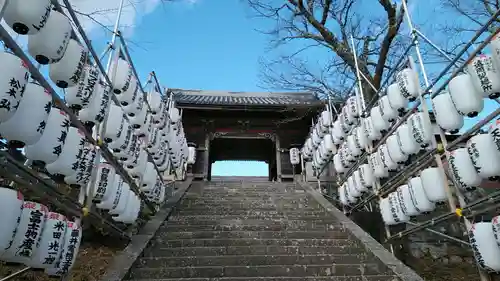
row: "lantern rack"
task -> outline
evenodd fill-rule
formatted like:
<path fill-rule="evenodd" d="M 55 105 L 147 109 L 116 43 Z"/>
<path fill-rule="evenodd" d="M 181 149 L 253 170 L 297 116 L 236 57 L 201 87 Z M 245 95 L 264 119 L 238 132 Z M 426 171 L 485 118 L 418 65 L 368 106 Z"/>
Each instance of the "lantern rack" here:
<path fill-rule="evenodd" d="M 56 183 L 47 176 L 38 174 L 30 168 L 16 160 L 6 151 L 0 151 L 0 171 L 3 177 L 17 183 L 21 186 L 29 188 L 34 193 L 42 198 L 47 200 L 53 204 L 58 208 L 75 217 L 79 217 L 83 216 L 82 208 L 83 208 L 82 204 L 74 201 L 71 197 L 59 191 Z M 104 217 L 95 210 L 89 210 L 88 217 L 92 225 L 98 228 L 102 228 L 116 234 L 121 238 L 130 239 L 130 235 L 118 227 L 115 223 Z"/>
<path fill-rule="evenodd" d="M 144 201 L 147 207 L 154 212 L 155 206 L 146 198 L 144 194 L 140 193 L 138 187 L 121 165 L 109 151 L 105 143 L 99 140 L 96 140 L 94 137 L 74 114 L 71 109 L 66 106 L 64 102 L 38 69 L 15 41 L 5 29 L 4 27 L 0 26 L 0 36 L 6 46 L 25 62 L 33 78 L 39 82 L 43 87 L 49 91 L 56 105 L 68 115 L 72 124 L 82 131 L 88 141 L 93 145 L 100 148 L 99 151 L 107 161 L 111 164 L 130 186 L 133 191 Z M 108 77 L 105 74 L 104 77 Z"/>
<path fill-rule="evenodd" d="M 69 1 L 70 0 L 62 0 L 65 5 L 70 17 L 88 49 L 105 80 L 108 85 L 111 85 L 111 80 L 108 74 L 113 58 L 113 52 L 118 49 L 118 57 L 123 57 L 129 64 L 137 81 L 141 91 L 144 95 L 144 102 L 150 113 L 151 109 L 149 105 L 146 101 L 146 94 L 140 81 L 140 78 L 137 72 L 130 55 L 128 49 L 126 42 L 118 29 L 119 23 L 121 17 L 123 5 L 123 0 L 121 1 L 113 33 L 112 39 L 104 53 L 105 54 L 110 51 L 107 69 L 106 70 L 100 61 L 101 59 L 97 54 L 90 40 L 86 34 L 76 14 Z M 141 194 L 135 182 L 131 181 L 134 187 L 131 186 L 137 194 L 139 194 L 145 198 L 140 197 L 146 202 L 149 200 Z M 113 92 L 111 94 L 111 98 L 115 104 L 121 107 L 120 103 Z M 163 180 L 163 176 L 156 165 L 154 165 L 159 177 Z M 116 38 L 118 37 L 121 43 L 119 49 L 116 45 Z M 51 0 L 54 5 L 60 7 L 58 0 Z M 155 74 L 154 78 L 158 88 L 160 89 L 158 80 Z M 151 161 L 152 157 L 149 152 L 147 152 L 149 161 Z M 152 206 L 148 206 L 152 210 L 156 209 Z M 126 115 L 125 118 L 128 122 L 128 118 Z M 169 167 L 166 171 L 170 171 Z M 105 124 L 106 120 L 102 123 Z"/>
<path fill-rule="evenodd" d="M 107 213 L 103 216 L 93 205 L 92 201 L 94 189 L 97 179 L 97 174 L 94 170 L 90 175 L 90 179 L 86 186 L 81 187 L 77 202 L 59 191 L 55 182 L 47 175 L 36 172 L 29 167 L 19 162 L 6 151 L 0 151 L 0 172 L 4 172 L 6 179 L 12 180 L 12 187 L 16 182 L 31 189 L 36 196 L 48 200 L 52 204 L 66 213 L 76 217 L 74 222 L 81 226 L 81 217 L 86 217 L 92 225 L 118 235 L 122 238 L 130 239 L 130 235 L 126 225 L 112 221 Z M 101 154 L 108 163 L 116 169 L 117 174 L 121 176 L 123 180 L 129 184 L 131 191 L 137 194 L 144 205 L 153 213 L 160 207 L 154 204 L 141 192 L 136 184 L 110 151 L 105 143 L 99 138 L 100 132 L 105 126 L 107 118 L 99 125 L 94 128 L 93 132 L 81 122 L 35 65 L 30 58 L 10 35 L 4 27 L 0 25 L 0 38 L 4 44 L 8 48 L 17 56 L 26 63 L 27 68 L 32 78 L 48 91 L 52 98 L 54 105 L 66 113 L 71 123 L 82 132 L 85 138 L 96 150 L 96 156 L 93 163 L 94 169 L 99 163 Z M 63 0 L 70 18 L 74 24 L 71 28 L 71 38 L 80 43 L 80 37 L 88 49 L 107 86 L 112 85 L 108 74 L 114 55 L 110 54 L 107 69 L 105 70 L 91 43 L 79 22 L 73 9 L 68 0 Z M 133 74 L 137 80 L 144 95 L 144 103 L 147 107 L 147 111 L 151 112 L 144 90 L 127 48 L 125 41 L 118 31 L 118 26 L 124 1 L 122 0 L 120 6 L 112 42 L 102 56 L 110 50 L 113 54 L 115 48 L 116 35 L 120 38 L 121 47 L 117 53 L 116 58 L 120 56 L 126 60 L 133 69 Z M 150 153 L 146 150 L 149 160 L 153 164 L 159 179 L 163 182 L 167 197 L 171 195 L 166 189 L 170 187 L 171 181 L 166 185 L 162 174 L 154 162 Z M 157 77 L 153 70 L 146 85 L 154 81 L 155 87 L 161 96 L 165 97 Z M 61 13 L 65 14 L 57 0 L 51 0 L 52 5 Z M 121 107 L 115 95 L 112 93 L 110 98 L 117 105 Z M 169 164 L 166 173 L 171 171 L 171 157 L 167 154 Z M 1 18 L 8 2 L 7 0 L 2 7 L 0 14 Z M 167 100 L 163 99 L 167 106 L 172 104 L 170 96 Z M 165 122 L 170 122 L 168 112 L 165 112 Z M 16 275 L 12 275 L 1 279 L 6 280 Z M 29 269 L 29 267 L 16 273 L 21 273 Z M 89 56 L 86 63 L 91 63 Z M 79 33 L 75 33 L 74 25 Z M 85 194 L 86 190 L 90 190 L 89 194 Z"/>
<path fill-rule="evenodd" d="M 424 87 L 420 89 L 415 101 L 411 103 L 405 114 L 395 120 L 375 143 L 369 140 L 364 152 L 358 155 L 356 160 L 343 174 L 337 177 L 338 187 L 346 184 L 349 177 L 368 160 L 368 155 L 374 152 L 414 113 L 421 107 L 421 111 L 425 118 L 429 118 L 430 112 L 425 97 L 432 99 L 440 94 L 453 78 L 464 71 L 465 67 L 475 59 L 500 31 L 489 34 L 478 46 L 473 45 L 500 15 L 500 10 L 497 10 L 463 47 L 453 59 L 449 56 L 422 33 L 414 27 L 405 0 L 402 3 L 406 17 L 406 21 L 411 32 L 411 43 L 405 50 L 393 69 L 387 74 L 381 86 L 378 90 L 365 75 L 359 71 L 354 40 L 351 35 L 352 49 L 354 55 L 358 87 L 354 92 L 354 96 L 360 100 L 359 112 L 360 117 L 366 117 L 379 98 L 385 95 L 384 91 L 387 84 L 398 70 L 411 50 L 415 51 L 424 83 Z M 417 172 L 430 166 L 435 162 L 440 171 L 444 174 L 442 185 L 447 198 L 450 212 L 421 223 L 405 222 L 413 227 L 391 235 L 389 226 L 385 224 L 387 241 L 398 239 L 420 230 L 426 230 L 464 245 L 471 245 L 470 243 L 432 229 L 427 228 L 454 217 L 463 218 L 467 231 L 471 226 L 469 219 L 500 207 L 500 192 L 493 193 L 471 203 L 466 203 L 464 196 L 453 176 L 446 172 L 443 166 L 442 158 L 448 159 L 450 149 L 458 147 L 460 143 L 475 135 L 481 128 L 500 115 L 500 107 L 496 109 L 449 143 L 441 127 L 436 126 L 440 136 L 438 145 L 434 131 L 430 140 L 430 147 L 415 156 L 411 156 L 406 165 L 388 178 L 382 185 L 376 176 L 373 185 L 373 193 L 358 198 L 359 202 L 346 210 L 344 205 L 344 212 L 348 214 L 363 207 L 368 208 L 367 204 L 371 205 L 371 201 L 377 198 L 381 199 L 393 192 L 409 178 Z M 429 82 L 420 50 L 419 38 L 425 41 L 449 62 L 441 71 L 433 81 Z M 330 153 L 328 157 L 323 158 L 319 167 L 313 164 L 313 171 L 317 179 L 319 188 L 321 183 L 320 177 L 323 171 L 329 167 L 335 153 Z M 363 92 L 363 83 L 371 87 L 376 93 L 366 106 L 364 99 Z M 339 114 L 329 95 L 327 110 L 330 114 L 331 122 L 333 122 L 333 110 L 338 118 Z M 489 280 L 488 274 L 484 271 L 482 266 L 478 265 L 481 280 Z M 346 136 L 351 135 L 361 120 L 356 119 L 347 133 L 345 130 Z M 409 68 L 418 73 L 411 55 L 407 61 Z M 461 59 L 471 47 L 475 47 L 466 59 Z M 454 71 L 449 74 L 451 67 L 455 67 Z M 447 181 L 452 182 L 453 191 Z M 301 164 L 304 168 L 304 158 Z M 495 102 L 500 103 L 498 97 Z M 437 84 L 437 89 L 432 91 Z M 313 131 L 315 125 L 313 120 Z"/>

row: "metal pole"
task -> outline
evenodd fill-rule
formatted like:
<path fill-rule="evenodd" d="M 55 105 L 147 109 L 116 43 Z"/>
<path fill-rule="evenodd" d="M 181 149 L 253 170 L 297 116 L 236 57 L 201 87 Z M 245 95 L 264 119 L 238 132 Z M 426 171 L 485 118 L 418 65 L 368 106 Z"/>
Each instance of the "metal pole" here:
<path fill-rule="evenodd" d="M 31 267 L 26 267 L 13 273 L 1 279 L 0 280 L 1 281 L 6 281 L 11 279 L 31 269 Z"/>
<path fill-rule="evenodd" d="M 357 79 L 358 80 L 359 94 L 361 98 L 362 109 L 363 111 L 367 108 L 366 107 L 365 101 L 363 97 L 363 90 L 361 77 L 357 59 L 357 53 L 356 48 L 354 42 L 353 36 L 351 34 L 351 38 L 352 50 L 353 54 L 355 63 Z M 365 148 L 367 153 L 373 152 L 373 148 L 371 142 L 368 142 Z M 391 237 L 390 229 L 388 225 L 384 224 L 385 232 L 387 237 Z M 380 182 L 377 178 L 375 181 L 375 190 L 380 190 Z M 393 255 L 395 254 L 394 248 L 392 244 L 389 244 L 389 246 L 390 250 Z M 374 98 L 378 96 L 377 91 L 375 91 L 376 95 Z M 379 196 L 379 200 L 383 198 Z"/>
<path fill-rule="evenodd" d="M 110 58 L 108 58 L 108 63 L 105 69 L 99 59 L 100 59 L 92 45 L 88 37 L 83 29 L 77 16 L 71 5 L 68 0 L 62 0 L 66 6 L 67 10 L 77 29 L 88 48 L 97 66 L 103 75 L 103 77 L 108 85 L 112 85 L 111 81 L 108 75 L 112 59 L 112 55 L 110 53 Z M 154 206 L 148 199 L 144 194 L 140 193 L 139 187 L 135 183 L 128 175 L 121 165 L 120 166 L 113 156 L 106 147 L 106 149 L 101 149 L 106 159 L 112 163 L 116 167 L 119 174 L 123 176 L 125 180 L 129 183 L 131 187 L 137 194 L 144 201 L 146 206 L 153 211 L 154 210 Z M 115 104 L 120 104 L 113 93 L 111 93 L 111 97 Z M 119 10 L 119 14 L 117 18 L 117 22 L 119 23 L 119 19 L 121 16 L 121 10 Z M 113 35 L 114 39 L 114 42 L 116 42 L 116 31 Z M 121 7 L 123 7 L 124 0 L 121 0 Z M 87 137 L 87 132 L 85 129 L 84 132 Z M 71 121 L 78 123 L 80 122 L 76 119 L 78 121 Z M 106 145 L 100 144 L 99 146 L 104 146 Z M 66 106 L 63 104 L 64 108 Z M 111 51 L 113 52 L 113 48 Z"/>

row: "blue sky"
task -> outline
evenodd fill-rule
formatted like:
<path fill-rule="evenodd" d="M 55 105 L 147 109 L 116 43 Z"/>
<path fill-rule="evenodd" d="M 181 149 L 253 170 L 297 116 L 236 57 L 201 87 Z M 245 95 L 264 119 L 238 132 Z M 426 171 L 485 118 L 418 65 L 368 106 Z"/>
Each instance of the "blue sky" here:
<path fill-rule="evenodd" d="M 127 4 L 122 20 L 122 30 L 130 41 L 129 45 L 134 62 L 140 75 L 145 80 L 149 72 L 154 69 L 164 86 L 175 88 L 223 90 L 236 91 L 259 91 L 259 58 L 266 55 L 269 37 L 255 30 L 268 30 L 272 23 L 251 17 L 251 10 L 244 4 L 245 0 L 180 0 L 176 3 L 160 4 L 160 0 L 135 0 L 135 4 L 131 5 L 129 0 L 124 0 Z M 428 37 L 439 42 L 443 37 L 427 26 L 429 22 L 436 24 L 457 21 L 457 17 L 447 16 L 436 17 L 436 13 L 442 15 L 438 8 L 430 9 L 428 7 L 438 7 L 439 0 L 427 0 L 425 5 L 419 5 L 424 1 L 412 1 L 410 6 L 416 26 L 421 26 Z M 220 175 L 267 175 L 267 167 L 264 163 L 242 162 L 235 163 L 223 162 L 214 164 L 213 173 Z M 118 6 L 119 0 L 70 0 L 80 11 L 89 12 L 97 9 L 112 9 Z M 87 19 L 84 27 L 90 32 L 97 52 L 101 53 L 111 35 Z M 327 59 L 331 54 L 324 49 L 315 49 L 307 52 L 308 60 L 319 62 Z M 96 19 L 110 27 L 114 21 L 114 14 L 96 15 Z M 489 101 L 486 109 L 481 116 L 485 116 L 498 105 Z M 431 72 L 439 69 L 442 65 L 427 66 Z M 288 52 L 301 44 L 295 44 L 281 51 Z M 367 4 L 365 12 L 370 10 L 373 4 Z M 466 126 L 470 126 L 474 120 L 466 120 Z"/>
<path fill-rule="evenodd" d="M 155 70 L 164 85 L 174 88 L 223 90 L 236 91 L 259 91 L 259 58 L 266 55 L 269 37 L 257 31 L 271 28 L 273 23 L 251 17 L 252 13 L 243 1 L 225 1 L 205 0 L 187 0 L 164 5 L 158 4 L 158 0 L 150 0 L 150 5 L 141 10 L 134 6 L 136 14 L 133 22 L 123 25 L 134 25 L 133 30 L 126 29 L 135 63 L 140 75 L 146 75 L 150 70 Z M 441 43 L 441 38 L 427 25 L 432 19 L 434 24 L 445 24 L 452 20 L 457 21 L 455 17 L 444 16 L 436 20 L 435 14 L 443 12 L 439 10 L 438 0 L 430 0 L 429 5 L 410 4 L 414 23 L 420 27 L 426 35 L 437 43 Z M 214 163 L 213 170 L 214 175 L 244 175 L 248 176 L 267 175 L 267 167 L 266 163 L 250 162 L 229 162 Z M 319 61 L 327 59 L 330 54 L 325 50 L 315 49 L 307 53 L 309 61 Z M 487 115 L 497 105 L 490 100 L 479 118 L 466 120 L 466 127 L 471 126 L 476 120 Z M 427 65 L 427 71 L 438 72 L 443 65 Z M 281 50 L 287 52 L 299 45 L 295 45 Z M 97 38 L 99 43 L 105 42 Z"/>

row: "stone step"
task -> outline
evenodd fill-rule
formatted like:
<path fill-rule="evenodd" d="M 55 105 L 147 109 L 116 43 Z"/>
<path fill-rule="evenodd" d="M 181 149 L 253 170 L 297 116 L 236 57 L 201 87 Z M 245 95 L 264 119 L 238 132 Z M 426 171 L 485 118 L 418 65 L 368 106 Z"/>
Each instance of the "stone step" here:
<path fill-rule="evenodd" d="M 270 277 L 293 277 L 316 276 L 346 276 L 369 275 L 391 275 L 391 271 L 377 263 L 368 263 L 364 264 L 344 264 L 322 265 L 276 265 L 254 266 L 230 266 L 182 267 L 144 268 L 137 268 L 131 272 L 131 278 L 147 278 L 151 279 L 172 278 L 193 278 L 200 277 L 209 278 L 232 277 L 257 277 L 261 276 Z"/>
<path fill-rule="evenodd" d="M 135 268 L 150 268 L 173 267 L 194 267 L 217 266 L 252 266 L 275 265 L 308 265 L 312 264 L 316 265 L 347 264 L 375 263 L 378 261 L 373 258 L 369 258 L 367 254 L 353 255 L 348 254 L 346 255 L 337 254 L 327 255 L 320 255 L 316 254 L 314 255 L 236 255 L 214 256 L 208 256 L 200 257 L 196 256 L 182 257 L 165 257 L 161 258 L 155 257 L 151 258 L 145 257 L 140 259 Z"/>
<path fill-rule="evenodd" d="M 281 212 L 276 210 L 251 210 L 245 209 L 227 210 L 219 208 L 215 209 L 206 208 L 206 209 L 193 210 L 191 209 L 177 209 L 173 215 L 189 216 L 198 215 L 220 215 L 233 216 L 237 215 L 242 216 L 264 216 L 295 217 L 304 217 L 314 216 L 318 217 L 322 216 L 327 218 L 329 213 L 324 210 L 310 211 L 304 211 L 302 212 L 295 209 L 286 209 Z M 284 216 L 283 212 L 286 212 L 286 216 Z"/>
<path fill-rule="evenodd" d="M 317 212 L 324 213 L 324 209 L 320 209 L 319 207 L 308 206 L 304 205 L 300 206 L 284 205 L 258 205 L 256 204 L 252 206 L 235 205 L 231 206 L 227 205 L 194 205 L 188 206 L 188 204 L 182 204 L 177 206 L 179 211 L 184 210 L 192 212 L 196 212 L 196 211 L 201 213 L 206 211 L 217 212 L 234 212 L 238 213 L 243 212 L 251 212 L 255 211 L 262 212 L 275 212 L 280 211 L 295 212 L 299 209 L 304 212 L 316 213 Z"/>
<path fill-rule="evenodd" d="M 210 278 L 185 278 L 181 280 L 194 281 L 401 281 L 396 276 L 384 275 L 363 275 L 361 276 L 332 276 L 296 277 L 258 277 L 254 278 L 244 277 L 223 277 L 214 279 Z M 163 279 L 132 279 L 135 281 L 177 281 L 180 280 L 176 278 L 172 279 L 168 278 L 168 279 L 161 278 Z"/>
<path fill-rule="evenodd" d="M 358 241 L 351 239 L 308 239 L 231 239 L 190 239 L 168 240 L 163 239 L 160 237 L 155 237 L 153 243 L 154 246 L 168 247 L 172 248 L 179 247 L 209 247 L 232 246 L 269 246 L 273 245 L 290 246 L 349 246 L 358 245 Z"/>
<path fill-rule="evenodd" d="M 226 208 L 236 208 L 234 209 L 243 208 L 275 208 L 278 206 L 286 208 L 317 208 L 315 209 L 322 208 L 320 204 L 312 202 L 307 201 L 291 202 L 275 202 L 271 200 L 263 201 L 264 200 L 256 201 L 239 201 L 241 202 L 233 201 L 229 201 L 215 200 L 211 202 L 196 200 L 186 200 L 177 205 L 187 208 L 199 208 L 211 206 L 220 206 Z"/>
<path fill-rule="evenodd" d="M 246 225 L 250 226 L 255 225 L 255 226 L 278 225 L 286 225 L 293 226 L 298 225 L 317 226 L 341 226 L 342 224 L 333 219 L 327 220 L 316 219 L 310 220 L 294 220 L 282 218 L 261 220 L 263 219 L 243 219 L 239 218 L 233 219 L 228 219 L 216 217 L 218 219 L 197 219 L 197 217 L 182 217 L 178 216 L 176 220 L 169 219 L 162 227 L 166 227 L 173 226 L 171 227 L 184 226 L 191 226 L 195 227 L 200 226 L 215 227 L 221 225 Z"/>
<path fill-rule="evenodd" d="M 208 256 L 235 255 L 315 255 L 313 254 L 322 255 L 330 254 L 343 255 L 349 254 L 352 255 L 362 255 L 366 253 L 362 246 L 354 245 L 349 245 L 347 246 L 341 245 L 301 246 L 262 245 L 242 246 L 227 246 L 205 247 L 188 247 L 166 248 L 159 246 L 147 248 L 142 255 L 145 257 L 154 257 L 158 258 L 167 257 L 174 257 L 195 256 L 199 257 Z"/>
<path fill-rule="evenodd" d="M 334 217 L 326 215 L 317 216 L 313 215 L 304 215 L 300 216 L 287 214 L 286 218 L 283 214 L 272 215 L 272 216 L 268 214 L 264 215 L 250 215 L 246 216 L 236 215 L 213 215 L 201 214 L 181 215 L 177 214 L 169 218 L 168 221 L 174 222 L 181 221 L 185 222 L 206 221 L 210 221 L 214 222 L 230 220 L 252 220 L 271 221 L 278 220 L 291 221 L 289 220 L 312 221 L 337 222 Z"/>
<path fill-rule="evenodd" d="M 281 222 L 267 221 L 267 223 L 256 224 L 232 223 L 223 222 L 216 224 L 212 220 L 210 224 L 171 224 L 169 223 L 159 228 L 159 232 L 182 232 L 205 231 L 324 231 L 328 230 L 341 229 L 343 225 L 336 223 L 329 224 L 325 223 L 309 223 L 300 221 L 296 221 L 293 223 L 285 221 Z"/>
<path fill-rule="evenodd" d="M 165 239 L 177 240 L 182 239 L 347 239 L 350 237 L 348 233 L 340 230 L 331 230 L 327 231 L 255 231 L 207 231 L 185 232 L 164 232 L 158 233 L 158 237 Z"/>

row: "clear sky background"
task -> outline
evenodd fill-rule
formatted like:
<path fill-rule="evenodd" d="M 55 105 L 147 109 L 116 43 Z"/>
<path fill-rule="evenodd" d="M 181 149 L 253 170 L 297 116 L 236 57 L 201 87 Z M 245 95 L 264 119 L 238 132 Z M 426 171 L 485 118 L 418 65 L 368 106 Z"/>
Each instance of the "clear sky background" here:
<path fill-rule="evenodd" d="M 252 13 L 242 0 L 179 0 L 175 3 L 161 4 L 161 0 L 134 0 L 133 6 L 129 0 L 125 0 L 126 6 L 123 13 L 121 28 L 128 40 L 134 62 L 141 77 L 145 80 L 149 72 L 154 69 L 163 85 L 174 88 L 239 91 L 261 91 L 259 84 L 259 58 L 268 55 L 268 36 L 255 30 L 266 30 L 273 26 L 271 22 L 251 17 Z M 427 0 L 425 1 L 411 1 L 410 9 L 417 26 L 421 26 L 429 37 L 438 42 L 442 38 L 434 30 L 422 25 L 459 21 L 456 17 L 445 16 L 437 9 L 439 0 Z M 113 25 L 119 0 L 70 0 L 80 12 L 92 12 L 98 9 L 106 12 L 93 14 L 94 18 L 109 28 Z M 268 170 L 266 163 L 250 162 L 218 162 L 213 167 L 213 174 L 218 175 L 246 175 L 250 176 L 267 175 Z M 101 53 L 105 48 L 107 41 L 111 39 L 111 34 L 90 19 L 82 18 L 85 28 L 90 34 L 97 52 Z M 320 62 L 332 55 L 325 49 L 313 49 L 307 53 L 308 60 Z M 488 101 L 487 108 L 480 117 L 485 116 L 499 105 Z M 280 51 L 286 52 L 301 46 L 299 42 Z M 428 65 L 428 70 L 436 72 L 442 65 Z M 374 6 L 381 8 L 377 3 L 363 6 L 369 12 Z M 468 119 L 466 123 L 468 128 L 475 120 Z M 25 38 L 18 38 L 22 43 Z"/>

